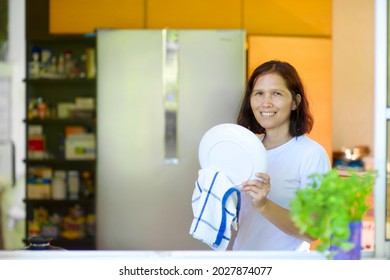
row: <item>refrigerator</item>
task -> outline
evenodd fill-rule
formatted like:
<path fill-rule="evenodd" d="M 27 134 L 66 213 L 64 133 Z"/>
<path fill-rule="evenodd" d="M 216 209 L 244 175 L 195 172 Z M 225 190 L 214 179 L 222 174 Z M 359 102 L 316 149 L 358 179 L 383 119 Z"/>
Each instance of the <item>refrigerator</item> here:
<path fill-rule="evenodd" d="M 97 249 L 102 250 L 201 250 L 210 248 L 191 236 L 189 230 L 193 218 L 191 199 L 199 169 L 198 148 L 201 138 L 208 129 L 220 123 L 235 123 L 246 80 L 246 35 L 244 30 L 176 30 L 162 29 L 140 30 L 112 30 L 97 30 L 97 237 Z"/>

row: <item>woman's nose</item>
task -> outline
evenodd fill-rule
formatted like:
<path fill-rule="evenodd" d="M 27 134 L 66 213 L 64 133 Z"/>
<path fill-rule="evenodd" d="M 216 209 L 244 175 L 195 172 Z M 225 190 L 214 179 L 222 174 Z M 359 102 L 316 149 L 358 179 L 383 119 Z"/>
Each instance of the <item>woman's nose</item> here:
<path fill-rule="evenodd" d="M 268 107 L 272 105 L 272 99 L 270 95 L 265 94 L 265 95 L 262 96 L 261 105 L 265 107 Z"/>

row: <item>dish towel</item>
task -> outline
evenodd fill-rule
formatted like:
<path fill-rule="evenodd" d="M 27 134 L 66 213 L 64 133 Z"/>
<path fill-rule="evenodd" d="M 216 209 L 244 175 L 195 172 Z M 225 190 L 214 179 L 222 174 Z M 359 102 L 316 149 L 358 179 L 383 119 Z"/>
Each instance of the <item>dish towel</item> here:
<path fill-rule="evenodd" d="M 236 231 L 238 227 L 238 220 L 240 208 L 240 192 L 227 176 L 222 173 L 209 168 L 205 168 L 198 171 L 198 178 L 195 183 L 195 187 L 192 198 L 192 207 L 194 216 L 189 233 L 195 238 L 205 243 L 215 250 L 226 250 L 229 244 L 231 235 L 231 225 Z"/>

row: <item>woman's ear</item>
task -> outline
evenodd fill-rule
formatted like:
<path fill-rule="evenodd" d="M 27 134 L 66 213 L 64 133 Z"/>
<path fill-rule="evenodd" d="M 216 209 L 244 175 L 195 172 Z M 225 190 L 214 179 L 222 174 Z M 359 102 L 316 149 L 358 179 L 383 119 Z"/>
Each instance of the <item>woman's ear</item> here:
<path fill-rule="evenodd" d="M 292 110 L 296 110 L 298 107 L 300 103 L 302 98 L 300 94 L 298 94 L 295 96 L 295 100 L 293 100 L 292 109 Z"/>

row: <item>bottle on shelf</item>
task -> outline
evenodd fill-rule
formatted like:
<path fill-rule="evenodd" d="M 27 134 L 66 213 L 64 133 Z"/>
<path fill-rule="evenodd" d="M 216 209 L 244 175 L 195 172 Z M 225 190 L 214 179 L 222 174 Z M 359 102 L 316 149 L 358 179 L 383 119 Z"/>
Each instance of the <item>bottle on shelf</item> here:
<path fill-rule="evenodd" d="M 74 200 L 75 200 L 79 199 L 80 183 L 79 172 L 75 170 L 72 170 L 68 171 L 68 195 L 69 199 Z"/>
<path fill-rule="evenodd" d="M 32 50 L 32 61 L 29 62 L 29 66 L 28 71 L 29 77 L 34 79 L 39 78 L 40 74 L 40 58 L 41 54 L 40 53 L 40 49 L 36 47 L 35 46 Z"/>
<path fill-rule="evenodd" d="M 52 182 L 52 199 L 61 200 L 67 199 L 66 198 L 66 171 L 62 170 L 55 170 L 54 173 L 53 181 Z"/>
<path fill-rule="evenodd" d="M 82 193 L 85 198 L 93 197 L 94 193 L 94 185 L 92 175 L 93 174 L 89 171 L 83 171 L 81 174 L 81 179 Z"/>
<path fill-rule="evenodd" d="M 36 98 L 30 98 L 28 106 L 28 111 L 27 118 L 31 120 L 37 118 L 38 114 L 37 106 L 37 102 Z"/>
<path fill-rule="evenodd" d="M 60 54 L 58 60 L 57 70 L 58 74 L 61 78 L 64 78 L 65 76 L 66 71 L 65 66 L 65 58 L 63 54 Z"/>
<path fill-rule="evenodd" d="M 37 99 L 37 103 L 38 117 L 41 119 L 46 119 L 48 116 L 48 111 L 47 113 L 48 108 L 47 104 L 43 99 L 42 97 L 38 97 Z"/>
<path fill-rule="evenodd" d="M 96 77 L 96 72 L 95 53 L 95 49 L 93 48 L 87 48 L 86 51 L 86 75 L 87 79 L 92 79 Z"/>
<path fill-rule="evenodd" d="M 51 50 L 47 48 L 43 48 L 41 53 L 40 72 L 40 77 L 44 78 L 49 77 L 50 62 L 52 57 L 52 52 Z"/>

